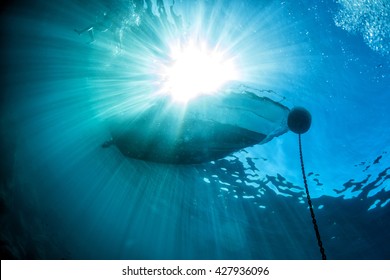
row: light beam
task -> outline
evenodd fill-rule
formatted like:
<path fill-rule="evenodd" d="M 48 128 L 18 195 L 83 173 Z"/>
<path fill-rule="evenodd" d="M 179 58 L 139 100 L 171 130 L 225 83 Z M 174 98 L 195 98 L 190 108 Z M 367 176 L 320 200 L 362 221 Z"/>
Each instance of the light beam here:
<path fill-rule="evenodd" d="M 199 95 L 204 94 L 214 94 L 224 84 L 229 81 L 236 80 L 238 76 L 233 60 L 224 56 L 223 53 L 216 50 L 208 50 L 204 43 L 201 46 L 191 43 L 183 47 L 177 47 L 172 50 L 171 55 L 171 63 L 165 66 L 161 69 L 162 81 L 162 85 L 161 92 L 165 94 L 170 94 L 175 101 L 186 102 Z"/>

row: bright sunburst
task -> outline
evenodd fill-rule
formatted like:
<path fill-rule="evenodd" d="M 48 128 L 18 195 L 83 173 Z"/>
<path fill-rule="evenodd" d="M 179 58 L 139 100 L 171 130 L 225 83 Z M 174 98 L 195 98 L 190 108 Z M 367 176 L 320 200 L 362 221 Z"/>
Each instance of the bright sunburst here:
<path fill-rule="evenodd" d="M 191 99 L 201 94 L 210 94 L 214 93 L 225 83 L 232 80 L 236 80 L 238 76 L 232 59 L 225 57 L 222 52 L 215 50 L 209 50 L 203 43 L 200 47 L 192 42 L 184 47 L 178 47 L 173 49 L 171 55 L 171 63 L 163 67 L 162 72 L 163 84 L 161 89 L 163 93 L 171 95 L 175 101 L 187 102 Z"/>
<path fill-rule="evenodd" d="M 256 4 L 232 0 L 228 6 L 223 0 L 211 5 L 208 1 L 177 1 L 172 4 L 168 13 L 167 4 L 162 6 L 163 0 L 151 6 L 160 8 L 157 11 L 153 9 L 147 12 L 133 12 L 133 18 L 137 20 L 130 20 L 129 26 L 121 27 L 113 33 L 115 41 L 105 32 L 99 32 L 96 26 L 96 41 L 92 45 L 98 49 L 94 65 L 102 65 L 99 71 L 110 77 L 110 83 L 105 82 L 107 78 L 94 80 L 94 86 L 99 85 L 99 101 L 101 114 L 105 116 L 115 115 L 119 112 L 141 112 L 151 106 L 163 96 L 168 97 L 178 106 L 190 104 L 197 96 L 228 92 L 223 89 L 227 83 L 242 84 L 257 88 L 270 88 L 283 92 L 287 84 L 289 89 L 298 80 L 296 76 L 306 68 L 298 66 L 294 58 L 300 49 L 296 47 L 293 40 L 287 43 L 284 39 L 290 29 L 286 25 L 282 25 L 278 7 L 258 9 Z M 83 36 L 90 40 L 90 34 L 87 30 Z"/>

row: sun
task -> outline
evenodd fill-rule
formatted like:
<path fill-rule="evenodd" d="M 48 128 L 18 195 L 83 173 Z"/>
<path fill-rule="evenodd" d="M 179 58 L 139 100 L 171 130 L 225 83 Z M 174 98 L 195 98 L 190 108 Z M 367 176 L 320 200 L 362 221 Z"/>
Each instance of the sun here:
<path fill-rule="evenodd" d="M 162 88 L 162 92 L 171 95 L 175 101 L 187 102 L 199 95 L 204 94 L 212 94 L 218 91 L 222 85 L 229 81 L 237 80 L 237 73 L 232 59 L 226 58 L 224 54 L 215 50 L 209 50 L 204 46 L 198 46 L 194 44 L 188 44 L 187 46 L 173 49 L 171 56 L 171 62 L 163 68 L 162 73 L 163 79 Z"/>

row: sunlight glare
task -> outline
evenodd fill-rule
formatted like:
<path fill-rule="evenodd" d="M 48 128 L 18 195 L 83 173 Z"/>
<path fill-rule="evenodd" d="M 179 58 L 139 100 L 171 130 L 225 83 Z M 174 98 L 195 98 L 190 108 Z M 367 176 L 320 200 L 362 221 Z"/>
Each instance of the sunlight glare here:
<path fill-rule="evenodd" d="M 167 66 L 163 71 L 163 86 L 162 91 L 171 95 L 175 101 L 187 102 L 191 99 L 201 94 L 214 94 L 225 82 L 237 79 L 237 74 L 232 59 L 226 59 L 221 52 L 214 51 L 210 51 L 203 47 L 198 47 L 191 44 L 184 48 L 176 48 L 172 53 L 172 64 Z"/>

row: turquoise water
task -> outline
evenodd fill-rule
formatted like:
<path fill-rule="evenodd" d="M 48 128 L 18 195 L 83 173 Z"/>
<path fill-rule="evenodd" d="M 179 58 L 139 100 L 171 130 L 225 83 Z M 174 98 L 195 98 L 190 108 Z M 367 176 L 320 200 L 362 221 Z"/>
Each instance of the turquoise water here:
<path fill-rule="evenodd" d="M 102 144 L 111 138 L 109 120 L 124 112 L 137 112 L 150 106 L 162 82 L 158 70 L 169 61 L 170 43 L 178 44 L 192 38 L 233 58 L 239 73 L 236 82 L 287 107 L 304 106 L 311 112 L 313 121 L 310 131 L 302 136 L 306 175 L 322 240 L 328 259 L 390 259 L 389 234 L 390 114 L 388 110 L 390 87 L 390 6 L 386 0 L 379 1 L 177 1 L 170 11 L 171 1 L 165 1 L 165 14 L 153 0 L 149 10 L 147 1 L 33 1 L 2 3 L 1 14 L 2 83 L 1 106 L 1 258 L 36 259 L 321 259 L 308 207 L 302 179 L 297 136 L 290 131 L 266 143 L 245 148 L 222 159 L 195 165 L 165 164 L 125 157 L 116 147 L 102 148 Z M 235 118 L 241 127 L 247 123 L 238 113 Z M 236 113 L 244 104 L 229 107 Z M 80 32 L 93 25 L 93 31 Z M 140 131 L 148 131 L 149 127 L 139 127 Z"/>

